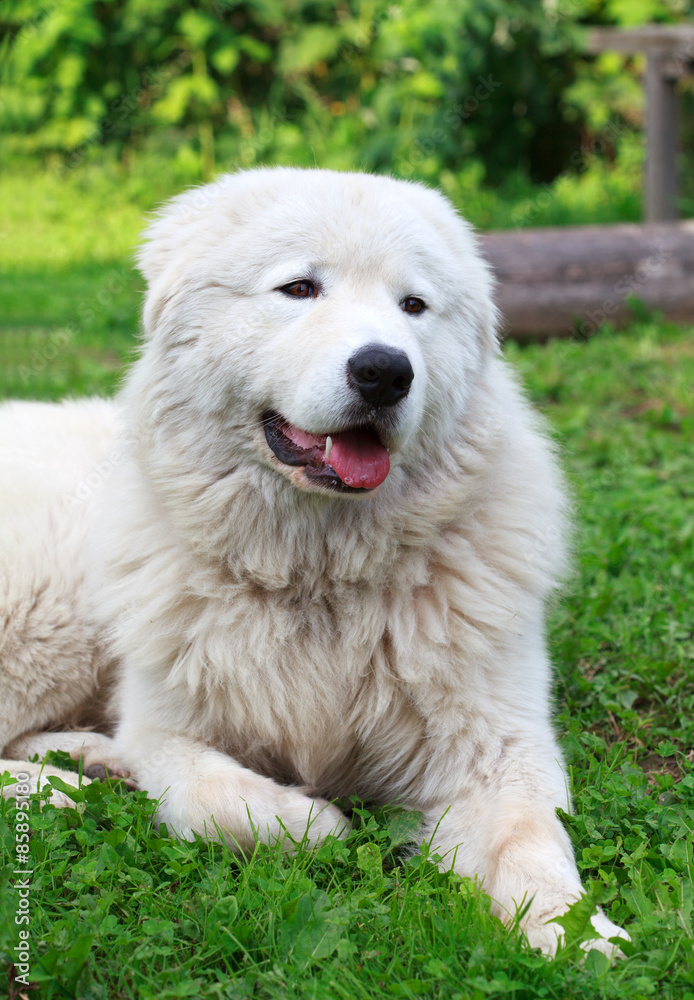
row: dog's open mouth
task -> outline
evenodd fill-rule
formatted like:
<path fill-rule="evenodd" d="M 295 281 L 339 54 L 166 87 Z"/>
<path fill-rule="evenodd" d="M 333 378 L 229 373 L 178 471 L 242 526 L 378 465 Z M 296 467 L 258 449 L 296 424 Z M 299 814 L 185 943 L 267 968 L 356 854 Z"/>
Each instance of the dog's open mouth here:
<path fill-rule="evenodd" d="M 388 451 L 373 426 L 365 426 L 324 435 L 307 433 L 294 426 L 277 413 L 267 411 L 262 417 L 266 441 L 277 459 L 284 464 L 292 466 L 303 466 L 306 477 L 316 485 L 342 492 L 361 492 L 373 489 L 381 484 L 388 475 L 391 466 Z"/>

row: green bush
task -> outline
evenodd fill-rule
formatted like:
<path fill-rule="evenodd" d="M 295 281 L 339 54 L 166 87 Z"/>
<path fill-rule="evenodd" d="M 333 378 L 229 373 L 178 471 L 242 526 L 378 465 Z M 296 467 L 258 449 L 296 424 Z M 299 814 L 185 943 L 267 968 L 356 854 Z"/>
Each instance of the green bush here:
<path fill-rule="evenodd" d="M 0 128 L 5 138 L 0 151 L 0 162 L 24 169 L 28 157 L 60 175 L 99 163 L 179 178 L 178 185 L 212 177 L 216 172 L 268 162 L 387 172 L 435 183 L 482 226 L 561 224 L 577 220 L 606 222 L 640 218 L 643 159 L 643 57 L 606 52 L 597 58 L 585 55 L 583 28 L 588 24 L 624 24 L 681 20 L 691 15 L 693 0 L 432 0 L 344 0 L 339 5 L 317 0 L 201 0 L 193 8 L 180 0 L 5 0 L 0 7 Z M 682 140 L 686 155 L 694 140 L 687 114 L 694 106 L 694 80 L 683 81 Z M 682 212 L 692 215 L 694 171 L 682 170 Z"/>
<path fill-rule="evenodd" d="M 579 25 L 584 22 L 682 18 L 690 0 L 482 0 L 432 0 L 426 5 L 417 0 L 352 0 L 338 5 L 318 0 L 203 0 L 193 7 L 180 0 L 5 0 L 2 13 L 4 67 L 0 119 L 9 153 L 59 155 L 67 168 L 93 156 L 96 148 L 109 143 L 121 152 L 147 143 L 174 152 L 207 177 L 214 170 L 215 156 L 246 166 L 264 159 L 354 167 L 356 150 L 360 167 L 431 178 L 471 160 L 482 164 L 486 178 L 494 183 L 521 169 L 537 181 L 548 181 L 567 168 L 597 132 L 600 150 L 611 150 L 624 131 L 640 126 L 641 89 L 633 77 L 639 66 L 617 55 L 588 63 L 580 52 Z"/>

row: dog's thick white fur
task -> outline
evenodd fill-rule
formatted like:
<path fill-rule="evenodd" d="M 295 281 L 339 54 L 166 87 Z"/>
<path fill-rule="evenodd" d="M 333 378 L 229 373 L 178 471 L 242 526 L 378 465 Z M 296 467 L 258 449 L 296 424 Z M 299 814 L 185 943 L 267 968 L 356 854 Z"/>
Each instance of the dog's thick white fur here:
<path fill-rule="evenodd" d="M 237 174 L 174 199 L 151 226 L 139 260 L 148 284 L 144 348 L 116 402 L 10 403 L 0 408 L 0 624 L 0 769 L 40 771 L 16 760 L 57 747 L 126 774 L 161 801 L 159 817 L 181 835 L 220 834 L 242 848 L 283 834 L 314 840 L 345 829 L 345 819 L 329 800 L 354 793 L 369 801 L 398 802 L 425 815 L 424 834 L 458 873 L 479 876 L 503 920 L 531 902 L 522 924 L 531 944 L 552 953 L 561 929 L 549 922 L 582 893 L 570 842 L 554 810 L 568 807 L 567 782 L 550 717 L 551 672 L 545 644 L 545 602 L 564 570 L 565 498 L 550 445 L 497 349 L 491 279 L 469 229 L 440 195 L 417 185 L 373 176 L 279 169 Z M 264 431 L 270 424 L 312 451 L 317 471 L 329 465 L 329 434 L 370 474 L 373 456 L 360 459 L 351 428 L 366 424 L 369 448 L 391 467 L 380 486 L 348 492 L 277 456 Z M 365 398 L 348 369 L 357 352 L 372 345 L 408 362 L 414 378 L 400 399 L 382 406 Z M 595 945 L 610 954 L 610 936 L 627 936 L 598 912 Z"/>

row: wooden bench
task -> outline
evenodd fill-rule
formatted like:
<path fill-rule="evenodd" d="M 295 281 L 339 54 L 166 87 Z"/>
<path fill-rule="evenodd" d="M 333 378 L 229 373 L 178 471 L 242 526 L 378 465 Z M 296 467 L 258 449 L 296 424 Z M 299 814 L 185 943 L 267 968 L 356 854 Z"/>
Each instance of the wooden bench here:
<path fill-rule="evenodd" d="M 646 139 L 645 222 L 656 222 L 677 219 L 677 105 L 676 80 L 693 72 L 694 66 L 694 25 L 649 25 L 632 29 L 612 28 L 592 28 L 588 35 L 588 51 L 595 53 L 610 50 L 630 53 L 645 52 L 647 56 L 646 85 Z"/>

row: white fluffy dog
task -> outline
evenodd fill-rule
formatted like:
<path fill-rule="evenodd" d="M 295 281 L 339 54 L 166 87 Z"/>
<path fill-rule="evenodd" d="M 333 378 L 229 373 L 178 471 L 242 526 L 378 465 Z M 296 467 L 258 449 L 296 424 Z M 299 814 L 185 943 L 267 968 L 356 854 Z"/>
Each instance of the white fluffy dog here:
<path fill-rule="evenodd" d="M 347 826 L 331 799 L 355 793 L 368 801 L 395 802 L 424 813 L 423 833 L 457 873 L 479 876 L 504 921 L 532 900 L 522 925 L 531 944 L 551 954 L 561 929 L 550 921 L 582 893 L 570 842 L 554 810 L 568 805 L 567 783 L 550 717 L 551 672 L 545 644 L 545 602 L 564 570 L 564 494 L 550 446 L 497 350 L 491 278 L 468 227 L 440 195 L 417 185 L 375 176 L 278 169 L 236 174 L 174 199 L 151 226 L 139 261 L 148 283 L 144 348 L 116 402 L 10 403 L 0 408 L 0 550 L 5 567 L 0 580 L 0 769 L 40 771 L 17 761 L 56 747 L 127 774 L 162 802 L 158 816 L 182 836 L 218 831 L 240 848 L 284 835 L 316 841 Z M 610 954 L 609 937 L 627 936 L 598 912 L 595 946 Z"/>

